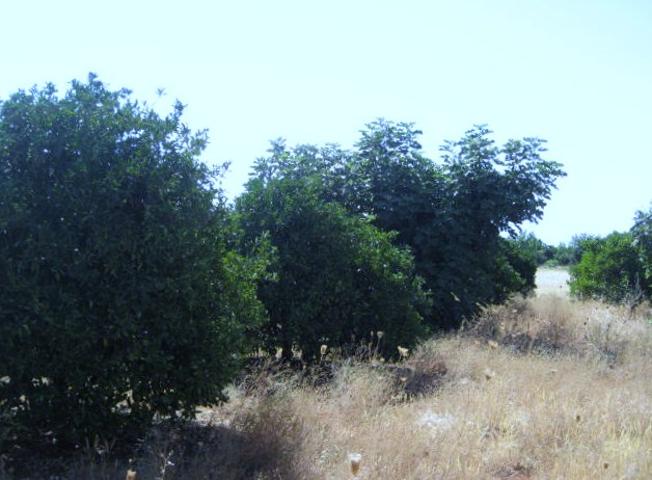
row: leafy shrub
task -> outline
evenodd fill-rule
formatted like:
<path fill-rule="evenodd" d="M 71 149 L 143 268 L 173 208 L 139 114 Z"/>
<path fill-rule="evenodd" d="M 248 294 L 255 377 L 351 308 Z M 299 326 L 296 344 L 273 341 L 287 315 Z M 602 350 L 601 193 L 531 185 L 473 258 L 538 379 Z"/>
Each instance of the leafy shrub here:
<path fill-rule="evenodd" d="M 6 433 L 1 450 L 19 442 L 44 441 L 66 446 L 141 430 L 156 415 L 192 414 L 195 406 L 216 401 L 237 367 L 237 355 L 246 327 L 261 318 L 264 310 L 255 298 L 254 278 L 261 270 L 246 268 L 246 260 L 227 250 L 225 237 L 226 211 L 212 174 L 197 158 L 206 144 L 205 133 L 192 134 L 181 122 L 183 108 L 180 104 L 165 118 L 131 100 L 128 91 L 109 91 L 92 75 L 87 83 L 74 82 L 63 98 L 58 97 L 53 86 L 16 93 L 1 105 L 0 116 L 0 385 L 0 430 Z"/>
<path fill-rule="evenodd" d="M 569 244 L 561 243 L 557 246 L 553 247 L 554 253 L 551 262 L 550 262 L 552 266 L 571 266 L 577 264 L 581 259 L 584 252 L 591 249 L 600 238 L 586 233 L 574 236 Z"/>
<path fill-rule="evenodd" d="M 263 235 L 267 235 L 276 252 L 271 269 L 275 277 L 262 280 L 259 287 L 259 297 L 267 308 L 269 320 L 259 332 L 258 341 L 270 352 L 281 346 L 285 356 L 289 357 L 294 349 L 299 348 L 305 361 L 319 359 L 320 346 L 325 343 L 329 348 L 349 346 L 369 338 L 371 331 L 383 331 L 384 335 L 379 349 L 395 355 L 397 345 L 410 346 L 423 331 L 421 311 L 427 310 L 427 299 L 421 287 L 422 280 L 415 275 L 413 259 L 409 252 L 392 245 L 393 235 L 379 230 L 370 221 L 350 214 L 340 204 L 325 201 L 321 194 L 321 185 L 317 178 L 274 178 L 261 174 L 249 180 L 245 193 L 236 202 L 236 213 L 242 236 L 242 244 L 245 248 Z"/>
<path fill-rule="evenodd" d="M 644 284 L 648 292 L 652 292 L 652 207 L 647 212 L 641 211 L 636 213 L 634 225 L 631 230 L 634 240 L 635 245 L 639 252 L 639 257 L 645 272 Z"/>
<path fill-rule="evenodd" d="M 526 257 L 537 266 L 541 265 L 552 260 L 555 253 L 555 247 L 546 244 L 532 233 L 527 233 L 523 232 L 515 238 L 509 239 L 509 243 Z"/>
<path fill-rule="evenodd" d="M 571 268 L 570 290 L 572 294 L 581 298 L 593 298 L 612 303 L 626 303 L 637 304 L 650 294 L 649 285 L 645 284 L 646 274 L 644 267 L 639 258 L 639 251 L 634 242 L 634 236 L 630 233 L 623 233 L 615 232 L 602 239 L 592 239 L 590 243 L 584 243 L 585 250 L 579 263 Z"/>
<path fill-rule="evenodd" d="M 499 251 L 496 257 L 496 267 L 494 271 L 493 283 L 497 291 L 496 296 L 500 298 L 506 298 L 513 293 L 519 293 L 526 295 L 534 290 L 535 286 L 535 277 L 538 264 L 536 252 L 523 247 L 523 245 L 517 241 L 512 241 L 500 238 L 499 241 Z"/>

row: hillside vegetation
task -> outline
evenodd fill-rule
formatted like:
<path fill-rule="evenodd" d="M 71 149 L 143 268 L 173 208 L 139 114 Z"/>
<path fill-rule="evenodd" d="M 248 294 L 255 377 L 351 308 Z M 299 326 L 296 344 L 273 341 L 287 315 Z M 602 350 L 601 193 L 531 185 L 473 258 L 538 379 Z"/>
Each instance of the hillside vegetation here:
<path fill-rule="evenodd" d="M 230 203 L 219 188 L 226 166 L 210 169 L 199 159 L 208 141 L 206 131 L 192 132 L 182 121 L 184 106 L 178 102 L 166 117 L 132 98 L 128 90 L 110 91 L 92 74 L 86 82 L 74 81 L 62 97 L 52 85 L 14 93 L 0 108 L 0 478 L 127 479 L 192 479 L 435 478 L 647 478 L 650 473 L 650 311 L 646 306 L 652 291 L 652 214 L 638 211 L 632 231 L 604 238 L 578 236 L 569 248 L 553 250 L 520 229 L 523 222 L 537 221 L 564 171 L 559 163 L 545 158 L 545 141 L 532 136 L 496 144 L 488 127 L 476 125 L 456 140 L 443 143 L 438 160 L 425 156 L 414 124 L 377 120 L 365 125 L 353 147 L 301 145 L 289 147 L 280 139 L 255 163 L 243 193 Z M 534 296 L 536 265 L 571 262 L 571 301 L 558 286 Z"/>
<path fill-rule="evenodd" d="M 111 449 L 118 445 L 97 445 L 73 465 L 65 465 L 63 479 L 123 479 L 129 468 L 143 479 L 351 479 L 349 454 L 361 454 L 359 479 L 647 479 L 652 475 L 652 376 L 650 311 L 640 308 L 631 319 L 628 310 L 593 302 L 574 302 L 559 296 L 546 295 L 490 308 L 469 330 L 426 341 L 393 369 L 376 358 L 359 360 L 324 357 L 322 372 L 333 372 L 319 381 L 302 373 L 276 368 L 274 362 L 253 371 L 246 379 L 230 389 L 231 400 L 220 407 L 203 409 L 195 422 L 181 426 L 163 424 L 153 429 L 130 462 L 111 460 Z"/>
<path fill-rule="evenodd" d="M 225 401 L 224 389 L 259 352 L 280 353 L 288 363 L 298 351 L 304 365 L 319 364 L 323 344 L 345 355 L 358 355 L 361 344 L 373 344 L 373 352 L 391 359 L 436 332 L 458 327 L 487 305 L 502 302 L 515 292 L 528 293 L 534 286 L 535 261 L 507 239 L 524 221 L 538 221 L 562 171 L 561 164 L 544 158 L 545 141 L 531 136 L 496 145 L 487 126 L 473 126 L 459 140 L 444 142 L 439 160 L 426 157 L 419 142 L 420 131 L 411 124 L 377 120 L 366 125 L 350 151 L 334 145 L 286 147 L 283 141 L 274 141 L 268 155 L 257 160 L 242 193 L 231 205 L 219 188 L 225 168 L 209 168 L 199 159 L 209 140 L 205 131 L 193 132 L 183 122 L 184 106 L 178 102 L 167 116 L 134 99 L 127 89 L 111 91 L 92 73 L 86 82 L 74 81 L 62 96 L 53 85 L 19 91 L 0 103 L 0 359 L 0 454 L 14 460 L 28 454 L 63 455 L 98 441 L 133 444 L 158 419 L 192 418 L 197 407 Z M 375 342 L 376 331 L 384 332 L 383 342 Z"/>

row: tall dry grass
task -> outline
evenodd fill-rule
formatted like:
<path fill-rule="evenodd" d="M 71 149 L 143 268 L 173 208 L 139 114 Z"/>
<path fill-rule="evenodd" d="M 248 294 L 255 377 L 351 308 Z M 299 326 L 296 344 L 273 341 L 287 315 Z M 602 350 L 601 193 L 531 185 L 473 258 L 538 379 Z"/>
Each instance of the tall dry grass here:
<path fill-rule="evenodd" d="M 128 467 L 136 471 L 139 479 L 353 479 L 349 454 L 361 454 L 358 479 L 651 479 L 652 471 L 652 328 L 648 322 L 650 312 L 643 308 L 631 317 L 629 311 L 593 303 L 581 303 L 554 296 L 543 296 L 488 309 L 480 319 L 458 334 L 425 342 L 397 368 L 371 362 L 342 361 L 331 382 L 317 387 L 288 372 L 260 373 L 246 389 L 233 387 L 229 403 L 213 409 L 204 409 L 194 425 L 157 427 L 131 460 L 112 461 L 95 452 L 66 467 L 60 479 L 124 479 Z M 408 391 L 406 375 L 434 382 L 431 389 Z"/>

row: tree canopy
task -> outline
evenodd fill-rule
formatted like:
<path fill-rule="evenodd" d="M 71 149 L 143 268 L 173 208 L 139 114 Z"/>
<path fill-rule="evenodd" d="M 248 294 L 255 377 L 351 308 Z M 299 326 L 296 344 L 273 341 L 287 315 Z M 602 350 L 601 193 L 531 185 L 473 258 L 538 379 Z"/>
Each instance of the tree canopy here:
<path fill-rule="evenodd" d="M 615 232 L 603 238 L 595 239 L 586 244 L 580 262 L 571 268 L 571 275 L 570 288 L 572 294 L 581 298 L 592 298 L 612 303 L 627 303 L 635 305 L 641 302 L 650 292 L 647 284 L 644 265 L 640 260 L 639 252 L 635 244 L 633 235 L 629 232 Z"/>
<path fill-rule="evenodd" d="M 570 285 L 571 293 L 580 298 L 592 298 L 612 303 L 628 304 L 632 309 L 643 301 L 652 298 L 652 208 L 649 212 L 641 211 L 636 213 L 633 226 L 629 232 L 615 232 L 605 237 L 585 236 L 578 239 L 581 255 L 580 261 L 571 268 L 571 278 Z"/>
<path fill-rule="evenodd" d="M 260 174 L 249 181 L 246 192 L 236 201 L 236 218 L 241 229 L 241 245 L 246 248 L 262 236 L 267 235 L 275 253 L 270 269 L 272 275 L 259 283 L 259 297 L 266 307 L 269 317 L 264 327 L 255 333 L 260 343 L 271 352 L 282 346 L 285 357 L 291 357 L 294 348 L 301 349 L 303 361 L 317 360 L 320 346 L 354 348 L 362 342 L 367 344 L 376 336 L 370 332 L 384 331 L 383 343 L 373 345 L 376 352 L 396 355 L 398 345 L 411 346 L 423 332 L 422 315 L 427 312 L 428 300 L 422 288 L 422 281 L 415 273 L 413 258 L 409 252 L 392 244 L 394 235 L 374 227 L 369 219 L 349 214 L 340 204 L 323 200 L 322 187 L 313 177 L 298 178 L 268 177 Z"/>
<path fill-rule="evenodd" d="M 443 144 L 438 162 L 426 157 L 419 142 L 420 131 L 411 124 L 379 120 L 365 126 L 353 150 L 333 145 L 287 147 L 283 141 L 274 141 L 268 156 L 258 159 L 243 193 L 229 206 L 218 185 L 223 170 L 209 168 L 198 160 L 207 143 L 206 132 L 192 132 L 182 121 L 184 107 L 179 102 L 166 117 L 132 99 L 128 90 L 110 91 L 92 74 L 86 83 L 75 81 L 62 97 L 53 86 L 18 92 L 0 104 L 0 322 L 0 373 L 0 450 L 18 442 L 56 441 L 67 446 L 141 430 L 156 416 L 191 416 L 196 406 L 220 400 L 244 353 L 282 349 L 287 358 L 300 349 L 304 361 L 319 361 L 323 348 L 362 349 L 390 356 L 435 329 L 455 327 L 486 303 L 501 302 L 514 292 L 526 293 L 533 288 L 539 244 L 514 239 L 524 221 L 538 221 L 562 171 L 560 164 L 543 159 L 544 141 L 530 137 L 496 146 L 487 127 L 477 125 L 458 140 Z M 649 215 L 641 213 L 634 236 L 639 256 L 649 256 Z"/>
<path fill-rule="evenodd" d="M 472 315 L 480 305 L 504 300 L 512 291 L 524 291 L 533 286 L 533 268 L 506 268 L 515 257 L 509 254 L 500 234 L 515 235 L 521 222 L 539 220 L 558 178 L 564 175 L 559 163 L 543 159 L 544 141 L 536 138 L 511 140 L 501 147 L 495 145 L 488 128 L 479 126 L 467 132 L 460 140 L 443 144 L 441 162 L 435 162 L 424 155 L 418 139 L 421 132 L 411 124 L 379 120 L 367 125 L 354 149 L 349 151 L 334 145 L 320 147 L 304 145 L 289 149 L 281 140 L 274 143 L 269 156 L 259 159 L 253 174 L 264 180 L 276 178 L 314 178 L 324 187 L 319 191 L 323 201 L 341 203 L 351 214 L 369 218 L 380 230 L 396 232 L 394 244 L 410 249 L 415 259 L 417 273 L 423 278 L 432 298 L 432 308 L 426 319 L 428 324 L 436 328 L 456 326 L 466 316 Z"/>
<path fill-rule="evenodd" d="M 132 100 L 127 90 L 111 91 L 92 75 L 86 83 L 75 82 L 61 98 L 53 86 L 16 93 L 0 105 L 0 359 L 0 419 L 3 435 L 0 444 L 17 442 L 22 437 L 38 442 L 45 433 L 58 440 L 58 445 L 81 443 L 127 431 L 135 432 L 157 415 L 193 414 L 195 405 L 216 402 L 237 368 L 246 327 L 255 325 L 265 312 L 255 296 L 255 282 L 260 268 L 228 249 L 226 232 L 228 211 L 215 181 L 220 173 L 211 171 L 197 159 L 206 144 L 205 132 L 193 133 L 182 123 L 183 106 L 179 103 L 166 118 Z"/>

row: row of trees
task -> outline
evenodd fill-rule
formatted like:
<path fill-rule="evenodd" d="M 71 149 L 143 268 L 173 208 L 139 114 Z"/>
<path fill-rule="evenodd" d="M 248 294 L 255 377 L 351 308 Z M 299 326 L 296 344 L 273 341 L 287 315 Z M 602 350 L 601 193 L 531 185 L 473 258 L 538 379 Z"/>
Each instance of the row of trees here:
<path fill-rule="evenodd" d="M 529 264 L 535 264 L 539 266 L 570 266 L 570 291 L 573 296 L 583 299 L 592 299 L 617 304 L 626 304 L 632 307 L 652 298 L 652 208 L 649 212 L 640 211 L 636 213 L 633 226 L 628 232 L 614 232 L 604 237 L 585 234 L 575 235 L 570 243 L 557 246 L 547 245 L 531 233 L 524 233 L 508 241 L 519 254 L 529 260 Z"/>
<path fill-rule="evenodd" d="M 524 232 L 510 240 L 518 250 L 522 252 L 535 261 L 538 266 L 553 267 L 557 267 L 561 266 L 568 267 L 576 264 L 581 260 L 586 245 L 590 245 L 592 240 L 596 237 L 586 234 L 575 235 L 569 243 L 563 242 L 556 246 L 547 244 L 538 238 L 532 232 Z"/>
<path fill-rule="evenodd" d="M 454 327 L 481 306 L 533 288 L 535 261 L 501 234 L 515 234 L 521 222 L 538 219 L 562 171 L 559 164 L 541 158 L 543 141 L 532 137 L 495 146 L 486 127 L 476 127 L 443 147 L 441 163 L 425 157 L 418 141 L 420 132 L 410 124 L 379 121 L 368 124 L 355 148 L 300 146 L 290 149 L 281 141 L 274 142 L 268 156 L 258 160 L 242 195 L 230 206 L 218 187 L 222 170 L 210 170 L 198 160 L 206 142 L 206 132 L 192 133 L 183 123 L 180 103 L 166 118 L 133 100 L 127 90 L 110 91 L 92 75 L 87 83 L 75 82 L 62 98 L 52 86 L 14 94 L 0 108 L 0 451 L 22 442 L 56 438 L 59 446 L 97 437 L 110 437 L 148 425 L 154 415 L 192 415 L 196 406 L 217 401 L 245 355 L 260 350 L 302 351 L 304 360 L 316 359 L 321 344 L 343 348 L 369 339 L 370 331 L 385 332 L 379 348 L 389 354 L 436 329 Z"/>
<path fill-rule="evenodd" d="M 479 305 L 503 301 L 510 293 L 532 289 L 535 269 L 512 243 L 501 237 L 502 232 L 515 234 L 520 223 L 541 218 L 543 208 L 557 178 L 564 174 L 558 164 L 541 158 L 544 142 L 535 138 L 511 141 L 499 148 L 490 138 L 490 130 L 477 126 L 457 142 L 448 142 L 442 148 L 444 161 L 437 163 L 423 155 L 418 139 L 421 133 L 409 124 L 380 121 L 368 125 L 352 152 L 333 146 L 321 148 L 303 145 L 289 150 L 281 141 L 274 144 L 269 156 L 258 160 L 245 192 L 236 203 L 236 211 L 249 238 L 256 238 L 264 232 L 271 232 L 272 244 L 282 249 L 287 239 L 286 233 L 273 231 L 284 222 L 279 220 L 277 201 L 288 206 L 307 189 L 314 200 L 323 205 L 337 205 L 346 215 L 364 220 L 380 231 L 394 232 L 392 243 L 410 252 L 414 260 L 414 270 L 422 279 L 433 306 L 423 315 L 425 324 L 433 328 L 454 327 L 465 317 L 474 313 Z M 312 244 L 301 244 L 291 254 L 300 255 L 300 248 L 311 250 L 320 246 Z"/>

